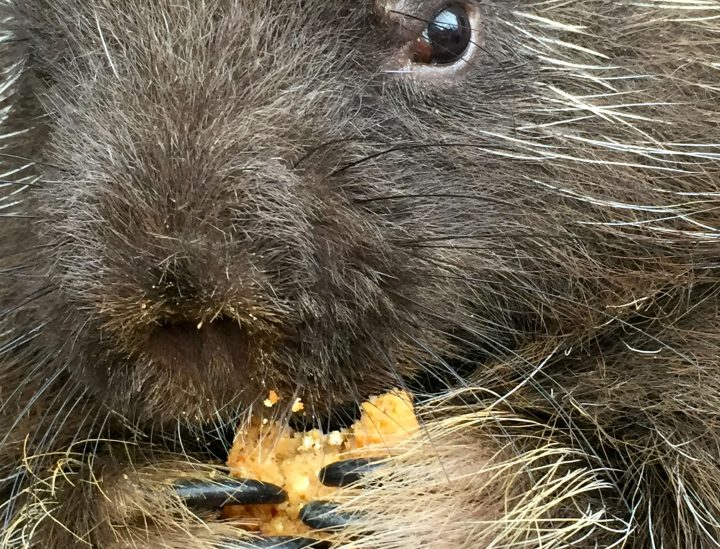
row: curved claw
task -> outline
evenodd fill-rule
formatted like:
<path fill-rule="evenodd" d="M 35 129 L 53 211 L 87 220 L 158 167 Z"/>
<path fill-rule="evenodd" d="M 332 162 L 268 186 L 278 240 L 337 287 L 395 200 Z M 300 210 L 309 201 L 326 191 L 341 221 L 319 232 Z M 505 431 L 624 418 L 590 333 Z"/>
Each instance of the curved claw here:
<path fill-rule="evenodd" d="M 278 536 L 274 537 L 260 537 L 244 540 L 236 540 L 223 542 L 217 546 L 217 549 L 304 549 L 308 548 L 317 549 L 329 549 L 330 545 L 328 542 L 306 538 Z"/>
<path fill-rule="evenodd" d="M 332 487 L 342 487 L 359 481 L 366 474 L 378 468 L 382 464 L 379 459 L 355 458 L 336 462 L 322 468 L 319 473 L 319 479 L 324 485 Z"/>
<path fill-rule="evenodd" d="M 218 509 L 228 504 L 278 504 L 287 500 L 287 493 L 281 488 L 273 484 L 250 479 L 225 479 L 217 480 L 183 479 L 174 482 L 174 488 L 179 497 L 184 500 L 185 504 L 189 507 L 206 510 Z"/>
<path fill-rule="evenodd" d="M 308 526 L 314 529 L 321 530 L 339 530 L 353 523 L 355 519 L 355 515 L 337 511 L 338 507 L 335 503 L 324 501 L 312 501 L 303 507 L 300 513 L 300 519 Z"/>

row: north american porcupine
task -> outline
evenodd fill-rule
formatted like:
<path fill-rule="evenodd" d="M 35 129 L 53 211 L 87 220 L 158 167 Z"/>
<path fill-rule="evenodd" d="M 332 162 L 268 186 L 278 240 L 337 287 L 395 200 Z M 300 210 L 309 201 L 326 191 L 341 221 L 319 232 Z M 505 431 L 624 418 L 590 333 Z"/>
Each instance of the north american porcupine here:
<path fill-rule="evenodd" d="M 238 530 L 185 510 L 171 486 L 181 471 L 203 478 L 219 471 L 210 455 L 211 431 L 234 425 L 270 387 L 302 397 L 317 422 L 338 415 L 341 408 L 398 383 L 449 387 L 421 406 L 426 428 L 416 450 L 372 474 L 381 477 L 347 505 L 363 512 L 360 522 L 337 535 L 355 547 L 710 547 L 720 545 L 720 392 L 717 223 L 720 5 L 715 0 L 466 0 L 386 0 L 3 0 L 0 220 L 0 475 L 3 498 L 2 547 L 232 547 Z"/>

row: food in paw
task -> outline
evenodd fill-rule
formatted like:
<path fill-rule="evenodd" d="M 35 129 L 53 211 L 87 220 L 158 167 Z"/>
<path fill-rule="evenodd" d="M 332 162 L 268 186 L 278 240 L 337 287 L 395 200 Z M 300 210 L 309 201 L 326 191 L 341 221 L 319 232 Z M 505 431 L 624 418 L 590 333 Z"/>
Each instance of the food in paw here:
<path fill-rule="evenodd" d="M 303 432 L 296 432 L 286 426 L 257 417 L 238 433 L 227 462 L 233 476 L 266 481 L 282 487 L 288 492 L 288 501 L 277 505 L 229 506 L 224 511 L 224 516 L 238 518 L 265 535 L 302 535 L 311 532 L 298 518 L 301 509 L 309 500 L 330 499 L 337 489 L 324 486 L 317 477 L 320 469 L 336 461 L 353 457 L 384 456 L 396 445 L 406 440 L 419 429 L 410 395 L 404 391 L 397 390 L 378 396 L 372 397 L 361 405 L 361 418 L 348 429 L 323 433 L 319 429 Z M 270 409 L 281 399 L 274 390 L 263 403 Z M 291 408 L 293 412 L 303 411 L 302 401 L 296 400 Z"/>

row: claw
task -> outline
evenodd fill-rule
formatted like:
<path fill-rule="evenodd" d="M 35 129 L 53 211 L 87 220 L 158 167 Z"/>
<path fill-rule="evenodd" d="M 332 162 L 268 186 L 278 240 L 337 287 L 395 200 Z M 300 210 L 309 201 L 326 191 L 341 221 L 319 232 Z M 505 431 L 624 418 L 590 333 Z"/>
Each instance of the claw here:
<path fill-rule="evenodd" d="M 321 530 L 339 530 L 351 524 L 354 520 L 355 516 L 351 514 L 339 512 L 337 510 L 337 505 L 333 503 L 325 501 L 312 501 L 303 507 L 300 513 L 300 519 L 308 526 L 314 529 Z"/>
<path fill-rule="evenodd" d="M 377 459 L 356 458 L 336 462 L 322 468 L 319 473 L 319 479 L 324 485 L 334 487 L 342 487 L 357 482 L 366 474 L 378 468 L 381 464 Z"/>
<path fill-rule="evenodd" d="M 329 549 L 330 545 L 328 542 L 306 538 L 279 536 L 275 537 L 259 537 L 243 540 L 236 540 L 223 542 L 217 546 L 217 549 L 304 549 L 308 548 L 317 549 Z"/>
<path fill-rule="evenodd" d="M 281 488 L 276 485 L 255 480 L 247 479 L 236 480 L 232 479 L 212 480 L 190 479 L 183 479 L 175 482 L 174 487 L 178 496 L 184 500 L 185 504 L 189 507 L 200 509 L 217 509 L 229 504 L 278 504 L 287 500 L 287 493 Z"/>

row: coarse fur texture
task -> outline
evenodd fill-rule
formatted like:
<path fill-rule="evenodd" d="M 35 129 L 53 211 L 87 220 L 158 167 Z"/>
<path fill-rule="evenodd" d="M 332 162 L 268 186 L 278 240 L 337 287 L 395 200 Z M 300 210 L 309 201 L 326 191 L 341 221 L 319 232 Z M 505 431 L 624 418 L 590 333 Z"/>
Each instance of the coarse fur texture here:
<path fill-rule="evenodd" d="M 720 281 L 717 274 L 720 251 L 720 4 L 715 0 L 469 0 L 462 5 L 474 11 L 476 51 L 461 70 L 416 70 L 399 59 L 444 1 L 415 0 L 1 0 L 0 13 L 0 543 L 2 548 L 228 548 L 243 531 L 185 508 L 170 487 L 181 474 L 210 479 L 224 473 L 212 443 L 252 413 L 270 389 L 304 400 L 310 422 L 327 422 L 369 395 L 406 383 L 417 388 L 424 428 L 396 457 L 372 474 L 383 480 L 342 501 L 363 519 L 336 537 L 337 547 L 388 548 L 567 547 L 703 548 L 720 546 Z"/>

